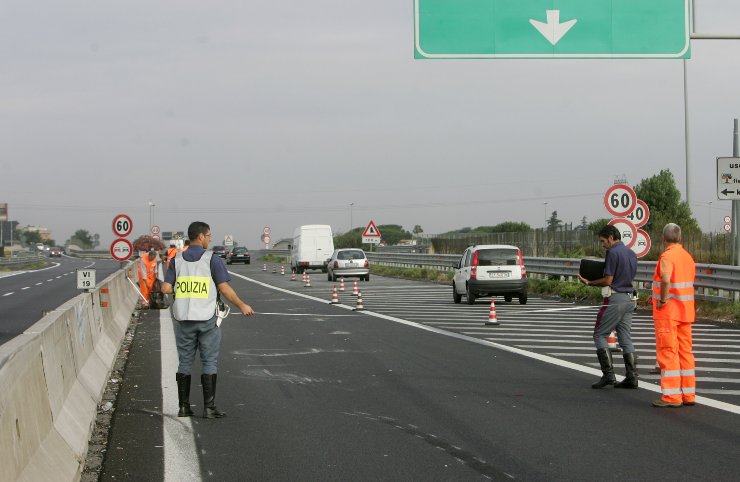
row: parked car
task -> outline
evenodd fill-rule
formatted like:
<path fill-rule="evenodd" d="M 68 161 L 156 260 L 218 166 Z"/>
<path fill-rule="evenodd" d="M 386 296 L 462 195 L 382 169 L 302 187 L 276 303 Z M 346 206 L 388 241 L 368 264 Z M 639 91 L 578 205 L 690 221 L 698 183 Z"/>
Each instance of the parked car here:
<path fill-rule="evenodd" d="M 327 261 L 328 281 L 335 281 L 340 277 L 359 277 L 361 280 L 370 281 L 369 266 L 369 262 L 363 250 L 346 248 L 348 249 L 337 249 Z"/>
<path fill-rule="evenodd" d="M 250 264 L 251 258 L 249 251 L 246 247 L 234 247 L 226 256 L 226 262 L 228 265 L 236 263 L 242 262 L 246 264 Z"/>
<path fill-rule="evenodd" d="M 58 247 L 52 247 L 49 252 L 49 256 L 52 257 L 61 257 L 63 253 L 63 252 L 62 248 Z"/>
<path fill-rule="evenodd" d="M 218 256 L 222 258 L 226 258 L 227 252 L 228 251 L 226 247 L 222 245 L 217 245 L 212 248 L 213 253 Z"/>
<path fill-rule="evenodd" d="M 513 297 L 517 296 L 520 304 L 526 304 L 528 281 L 521 251 L 517 246 L 506 245 L 482 245 L 470 247 L 466 249 L 456 267 L 453 280 L 453 303 L 460 303 L 464 294 L 468 304 L 473 304 L 476 298 L 486 296 L 503 296 L 506 302 L 512 301 Z"/>

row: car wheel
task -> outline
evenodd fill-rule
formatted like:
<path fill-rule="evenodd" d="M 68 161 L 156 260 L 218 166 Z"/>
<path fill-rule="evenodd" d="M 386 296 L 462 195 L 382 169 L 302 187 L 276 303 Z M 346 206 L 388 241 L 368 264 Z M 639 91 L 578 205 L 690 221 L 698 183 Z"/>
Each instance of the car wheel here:
<path fill-rule="evenodd" d="M 227 261 L 226 263 L 227 265 L 231 265 L 233 263 L 231 261 Z"/>
<path fill-rule="evenodd" d="M 507 303 L 512 301 L 513 297 L 512 295 L 505 295 L 504 298 L 505 302 L 507 302 Z"/>
<path fill-rule="evenodd" d="M 472 305 L 475 303 L 476 296 L 473 294 L 469 284 L 467 285 L 466 286 L 466 300 L 467 304 Z"/>
<path fill-rule="evenodd" d="M 249 260 L 244 263 L 248 265 L 251 264 L 251 260 L 250 262 Z"/>
<path fill-rule="evenodd" d="M 520 294 L 518 298 L 521 305 L 523 305 L 527 303 L 527 292 Z"/>
<path fill-rule="evenodd" d="M 365 281 L 368 282 L 370 281 L 370 276 L 369 274 L 365 276 Z"/>
<path fill-rule="evenodd" d="M 453 301 L 456 305 L 457 304 L 461 303 L 462 297 L 462 295 L 458 294 L 456 290 L 456 285 L 455 287 L 454 281 L 452 287 L 453 297 Z"/>

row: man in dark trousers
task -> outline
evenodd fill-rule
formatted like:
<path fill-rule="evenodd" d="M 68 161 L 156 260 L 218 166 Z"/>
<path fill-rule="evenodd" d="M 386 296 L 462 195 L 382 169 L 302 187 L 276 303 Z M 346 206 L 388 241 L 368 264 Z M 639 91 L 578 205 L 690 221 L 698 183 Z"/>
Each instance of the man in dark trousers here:
<path fill-rule="evenodd" d="M 621 242 L 621 235 L 616 227 L 607 224 L 598 234 L 601 246 L 607 250 L 603 277 L 595 280 L 589 281 L 579 275 L 580 281 L 588 285 L 602 287 L 603 304 L 597 316 L 593 335 L 598 359 L 603 375 L 599 381 L 593 384 L 591 388 L 600 389 L 613 384 L 617 388 L 638 388 L 637 362 L 635 351 L 631 338 L 631 330 L 632 314 L 636 306 L 635 290 L 632 283 L 636 274 L 637 260 L 636 254 Z M 622 382 L 616 383 L 611 353 L 608 346 L 607 336 L 616 329 L 626 368 L 626 377 Z"/>
<path fill-rule="evenodd" d="M 171 309 L 175 324 L 175 331 L 179 362 L 176 378 L 178 386 L 179 409 L 178 416 L 184 417 L 193 415 L 189 402 L 191 371 L 195 356 L 196 349 L 200 351 L 202 370 L 201 380 L 203 389 L 204 405 L 203 418 L 223 418 L 227 415 L 217 409 L 215 403 L 216 386 L 221 335 L 220 327 L 217 323 L 217 305 L 221 296 L 238 308 L 241 313 L 247 316 L 254 315 L 253 309 L 239 298 L 229 284 L 231 280 L 222 259 L 207 250 L 211 237 L 210 226 L 202 222 L 192 222 L 187 230 L 190 244 L 189 250 L 177 254 L 169 266 L 162 288 L 163 292 L 169 294 L 174 293 L 174 300 Z"/>

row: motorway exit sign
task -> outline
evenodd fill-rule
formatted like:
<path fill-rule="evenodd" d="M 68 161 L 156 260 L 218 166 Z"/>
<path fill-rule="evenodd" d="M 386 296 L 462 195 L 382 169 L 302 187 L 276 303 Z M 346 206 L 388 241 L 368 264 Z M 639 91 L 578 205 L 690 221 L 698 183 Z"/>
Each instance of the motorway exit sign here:
<path fill-rule="evenodd" d="M 690 0 L 414 0 L 415 28 L 415 59 L 509 58 L 690 58 Z"/>

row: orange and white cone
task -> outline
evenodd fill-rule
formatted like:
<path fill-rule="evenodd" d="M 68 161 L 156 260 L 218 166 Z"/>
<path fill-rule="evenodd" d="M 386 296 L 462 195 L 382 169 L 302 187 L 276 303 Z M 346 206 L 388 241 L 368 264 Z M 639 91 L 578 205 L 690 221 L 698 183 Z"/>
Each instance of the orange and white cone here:
<path fill-rule="evenodd" d="M 339 291 L 343 292 L 345 291 L 344 278 L 340 278 L 340 280 Z"/>
<path fill-rule="evenodd" d="M 302 274 L 302 281 L 304 285 L 305 285 L 307 281 L 306 277 L 307 279 L 307 274 L 308 273 L 304 272 Z"/>
<path fill-rule="evenodd" d="M 285 269 L 284 265 L 281 265 L 280 273 L 281 275 L 285 275 Z"/>
<path fill-rule="evenodd" d="M 310 280 L 310 275 L 306 274 L 306 280 L 304 286 L 305 287 L 311 287 Z"/>
<path fill-rule="evenodd" d="M 277 270 L 275 265 L 272 265 L 272 272 L 273 274 L 277 274 Z"/>
<path fill-rule="evenodd" d="M 267 267 L 266 264 L 263 264 L 263 268 L 262 271 L 267 271 Z"/>
<path fill-rule="evenodd" d="M 332 292 L 331 304 L 337 304 L 340 302 L 339 299 L 337 289 L 335 285 Z"/>
<path fill-rule="evenodd" d="M 290 281 L 296 281 L 296 279 L 295 272 L 292 272 L 291 275 Z"/>
<path fill-rule="evenodd" d="M 486 325 L 498 325 L 500 324 L 497 319 L 496 309 L 495 304 L 494 298 L 492 296 L 490 306 L 488 322 L 487 320 Z"/>
<path fill-rule="evenodd" d="M 356 303 L 355 311 L 359 311 L 364 310 L 363 302 L 361 292 L 358 292 L 357 299 L 357 305 Z"/>
<path fill-rule="evenodd" d="M 618 351 L 621 349 L 620 348 L 617 341 L 617 335 L 615 330 L 613 330 L 609 335 L 607 338 L 608 346 L 609 350 L 612 351 Z"/>
<path fill-rule="evenodd" d="M 357 296 L 359 295 L 359 291 L 358 282 L 356 279 L 354 282 L 352 294 L 353 296 Z"/>

